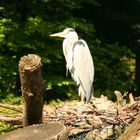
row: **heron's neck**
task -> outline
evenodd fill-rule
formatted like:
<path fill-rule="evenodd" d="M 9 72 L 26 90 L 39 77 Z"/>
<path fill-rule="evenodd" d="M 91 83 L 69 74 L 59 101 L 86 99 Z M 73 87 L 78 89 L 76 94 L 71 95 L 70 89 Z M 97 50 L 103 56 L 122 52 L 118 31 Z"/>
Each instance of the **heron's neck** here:
<path fill-rule="evenodd" d="M 72 45 L 73 46 L 78 40 L 78 36 L 73 37 L 75 38 L 65 38 L 63 43 L 67 46 L 68 45 Z"/>
<path fill-rule="evenodd" d="M 78 40 L 78 37 L 74 37 L 76 38 L 65 38 L 63 42 L 63 52 L 67 63 L 68 55 L 69 54 L 73 53 L 72 52 L 72 49 L 74 45 Z"/>

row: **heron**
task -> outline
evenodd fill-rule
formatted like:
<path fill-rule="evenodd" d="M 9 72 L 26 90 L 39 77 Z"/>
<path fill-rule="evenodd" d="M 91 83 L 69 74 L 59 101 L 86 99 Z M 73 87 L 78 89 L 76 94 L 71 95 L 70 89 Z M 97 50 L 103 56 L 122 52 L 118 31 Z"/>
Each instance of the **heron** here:
<path fill-rule="evenodd" d="M 74 29 L 72 28 L 67 28 L 62 31 L 62 32 L 51 34 L 50 37 L 57 37 L 64 38 L 62 46 L 63 50 L 63 52 L 66 62 L 66 76 L 69 71 L 70 73 L 72 78 L 76 83 L 78 87 L 78 93 L 81 98 L 81 101 L 85 103 L 88 103 L 90 100 L 93 93 L 93 89 L 94 71 L 94 65 L 93 61 L 89 48 L 87 44 L 83 39 L 79 39 L 78 35 Z"/>

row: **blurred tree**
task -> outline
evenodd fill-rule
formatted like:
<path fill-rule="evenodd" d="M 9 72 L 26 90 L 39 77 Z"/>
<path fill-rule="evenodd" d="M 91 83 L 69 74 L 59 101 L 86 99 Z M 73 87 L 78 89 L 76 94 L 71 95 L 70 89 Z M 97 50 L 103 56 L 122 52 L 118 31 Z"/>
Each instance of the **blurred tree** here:
<path fill-rule="evenodd" d="M 135 83 L 137 87 L 131 85 L 134 85 L 132 84 L 127 84 L 127 86 L 128 90 L 132 91 L 136 91 L 137 88 L 136 96 L 137 95 L 139 95 L 140 89 L 140 84 L 139 86 L 140 80 L 140 72 L 139 74 L 140 69 L 140 65 L 139 60 L 140 60 L 139 56 L 140 48 L 140 43 L 138 42 L 140 30 L 139 26 L 140 24 L 139 16 L 140 16 L 139 12 L 138 12 L 140 8 L 140 2 L 137 0 L 128 0 L 123 1 L 119 0 L 111 1 L 106 0 L 102 1 L 99 0 L 99 5 L 96 6 L 95 5 L 93 9 L 90 4 L 86 6 L 90 9 L 89 11 L 92 10 L 92 22 L 94 23 L 96 30 L 96 34 L 98 38 L 108 44 L 118 42 L 120 47 L 121 45 L 122 47 L 118 49 L 120 49 L 125 57 L 129 57 L 127 58 L 127 62 L 129 67 L 129 72 L 133 70 L 133 73 L 126 81 L 126 84 L 129 80 L 128 79 L 132 79 L 131 83 L 133 82 Z M 134 75 L 134 66 L 131 65 L 133 62 L 135 58 L 136 68 L 135 78 Z M 123 46 L 127 46 L 127 51 L 126 49 L 125 51 Z M 127 68 L 124 73 L 128 74 Z M 133 52 L 130 55 L 129 51 Z M 84 10 L 87 12 L 89 12 L 88 11 Z M 123 69 L 122 67 L 119 68 Z M 134 53 L 135 55 L 132 54 Z"/>

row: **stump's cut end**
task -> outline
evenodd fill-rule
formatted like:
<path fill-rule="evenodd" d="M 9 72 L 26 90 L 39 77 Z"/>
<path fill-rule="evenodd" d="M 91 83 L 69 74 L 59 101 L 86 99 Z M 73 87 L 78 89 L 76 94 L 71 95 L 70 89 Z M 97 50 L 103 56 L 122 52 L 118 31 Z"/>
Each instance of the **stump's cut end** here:
<path fill-rule="evenodd" d="M 27 55 L 26 55 L 22 57 L 21 58 L 19 62 L 19 67 L 21 72 L 22 71 L 26 70 L 29 71 L 27 70 L 31 71 L 36 69 L 43 64 L 41 64 L 41 59 L 38 55 L 34 54 L 29 54 Z"/>

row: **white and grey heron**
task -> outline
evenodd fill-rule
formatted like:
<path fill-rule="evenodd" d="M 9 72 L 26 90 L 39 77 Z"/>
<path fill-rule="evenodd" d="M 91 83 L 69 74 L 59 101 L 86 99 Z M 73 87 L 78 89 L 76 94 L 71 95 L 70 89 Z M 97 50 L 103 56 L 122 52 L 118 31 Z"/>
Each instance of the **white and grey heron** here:
<path fill-rule="evenodd" d="M 60 37 L 64 38 L 63 45 L 63 52 L 65 57 L 66 63 L 66 69 L 67 73 L 69 71 L 73 79 L 77 84 L 78 88 L 79 86 L 78 92 L 82 102 L 88 103 L 89 102 L 93 92 L 93 88 L 94 72 L 94 66 L 92 57 L 89 49 L 87 44 L 83 39 L 79 39 L 77 34 L 75 30 L 72 28 L 66 28 L 63 32 L 55 33 L 50 35 L 50 37 Z"/>

